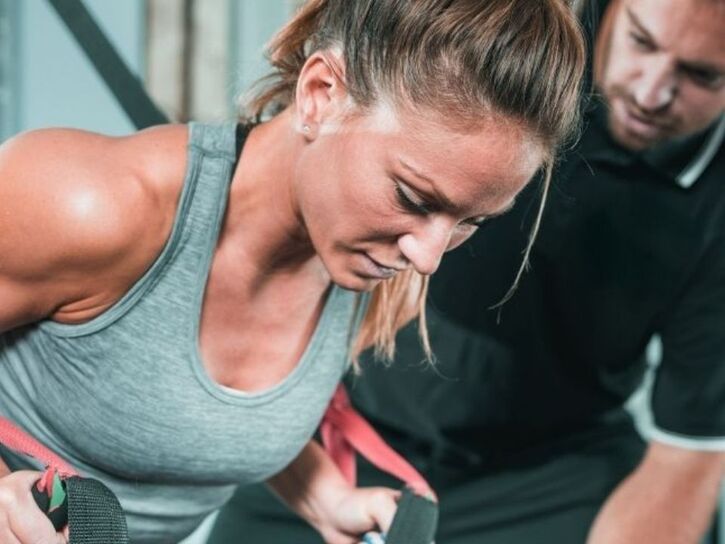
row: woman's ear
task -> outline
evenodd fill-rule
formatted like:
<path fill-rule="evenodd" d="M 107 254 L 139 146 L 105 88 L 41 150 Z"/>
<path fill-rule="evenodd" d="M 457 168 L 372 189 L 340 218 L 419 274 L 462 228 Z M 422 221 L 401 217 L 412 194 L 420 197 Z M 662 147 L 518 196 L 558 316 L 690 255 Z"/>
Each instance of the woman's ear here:
<path fill-rule="evenodd" d="M 331 123 L 338 124 L 347 104 L 347 90 L 344 83 L 344 66 L 340 57 L 329 51 L 319 51 L 312 54 L 305 63 L 299 75 L 295 93 L 295 106 L 298 126 L 297 130 L 302 133 L 308 140 L 313 140 L 319 135 L 322 127 Z"/>

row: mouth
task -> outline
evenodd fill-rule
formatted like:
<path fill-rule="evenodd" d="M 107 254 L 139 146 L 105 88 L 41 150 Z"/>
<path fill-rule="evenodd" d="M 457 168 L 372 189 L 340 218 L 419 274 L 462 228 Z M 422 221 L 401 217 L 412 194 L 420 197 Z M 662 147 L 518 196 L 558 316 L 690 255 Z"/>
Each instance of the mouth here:
<path fill-rule="evenodd" d="M 622 105 L 619 112 L 619 118 L 627 131 L 637 137 L 647 140 L 656 139 L 669 130 L 668 125 L 642 115 L 634 111 L 628 105 Z"/>
<path fill-rule="evenodd" d="M 363 274 L 373 279 L 387 279 L 396 275 L 396 274 L 402 270 L 399 268 L 387 266 L 377 261 L 366 253 L 361 253 L 362 261 Z"/>

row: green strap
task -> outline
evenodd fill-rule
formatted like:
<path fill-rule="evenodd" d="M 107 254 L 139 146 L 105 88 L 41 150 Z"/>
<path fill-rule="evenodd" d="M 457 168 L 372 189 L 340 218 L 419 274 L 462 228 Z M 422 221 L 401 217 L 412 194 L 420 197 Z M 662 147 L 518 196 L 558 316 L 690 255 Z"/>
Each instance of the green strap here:
<path fill-rule="evenodd" d="M 62 482 L 57 472 L 56 472 L 53 479 L 52 490 L 49 507 L 49 511 L 54 510 L 63 504 L 66 499 L 66 494 L 65 487 Z"/>

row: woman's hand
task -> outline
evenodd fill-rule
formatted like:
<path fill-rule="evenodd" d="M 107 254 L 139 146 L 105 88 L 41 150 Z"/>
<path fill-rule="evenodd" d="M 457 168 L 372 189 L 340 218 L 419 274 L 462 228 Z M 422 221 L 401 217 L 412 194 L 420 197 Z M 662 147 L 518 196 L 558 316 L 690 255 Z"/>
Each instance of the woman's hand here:
<path fill-rule="evenodd" d="M 279 473 L 268 480 L 270 487 L 292 510 L 296 512 L 318 531 L 328 544 L 357 544 L 366 532 L 373 531 L 387 532 L 396 513 L 398 500 L 402 492 L 386 488 L 356 488 L 349 483 L 322 447 L 314 440 L 309 442 L 292 463 Z"/>
<path fill-rule="evenodd" d="M 56 532 L 52 524 L 43 512 L 37 506 L 31 492 L 32 487 L 41 476 L 41 472 L 31 471 L 19 471 L 4 475 L 0 474 L 0 542 L 4 544 L 68 544 L 67 532 Z"/>
<path fill-rule="evenodd" d="M 386 488 L 354 488 L 350 487 L 345 491 L 341 492 L 336 499 L 327 501 L 325 512 L 319 518 L 315 526 L 327 544 L 355 544 L 359 542 L 364 534 L 371 531 L 387 532 L 395 515 L 397 508 L 397 502 L 402 492 Z"/>

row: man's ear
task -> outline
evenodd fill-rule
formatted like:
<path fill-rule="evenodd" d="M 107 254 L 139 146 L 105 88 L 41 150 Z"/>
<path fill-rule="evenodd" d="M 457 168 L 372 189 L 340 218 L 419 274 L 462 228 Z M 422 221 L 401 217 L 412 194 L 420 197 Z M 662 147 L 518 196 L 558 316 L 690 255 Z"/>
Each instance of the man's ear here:
<path fill-rule="evenodd" d="M 300 73 L 295 91 L 295 105 L 299 129 L 307 139 L 313 139 L 320 133 L 320 127 L 327 123 L 339 121 L 347 102 L 347 90 L 344 83 L 344 66 L 341 59 L 336 55 L 328 51 L 323 52 L 319 51 L 314 53 L 307 59 Z"/>

